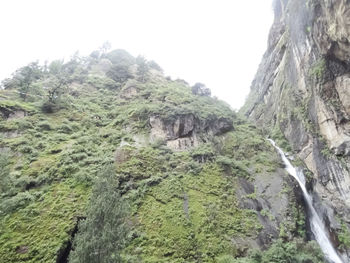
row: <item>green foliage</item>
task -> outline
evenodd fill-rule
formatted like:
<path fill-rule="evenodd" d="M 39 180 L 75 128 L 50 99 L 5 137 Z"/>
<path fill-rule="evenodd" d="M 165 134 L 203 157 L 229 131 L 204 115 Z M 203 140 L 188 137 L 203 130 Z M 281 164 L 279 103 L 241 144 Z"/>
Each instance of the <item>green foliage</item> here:
<path fill-rule="evenodd" d="M 110 52 L 105 55 L 114 65 L 122 65 L 127 67 L 135 63 L 135 58 L 132 56 L 126 51 L 122 49 L 117 49 Z"/>
<path fill-rule="evenodd" d="M 310 242 L 306 245 L 302 242 L 298 243 L 294 242 L 287 242 L 285 243 L 279 240 L 271 246 L 266 252 L 264 252 L 261 258 L 261 261 L 257 261 L 255 262 L 268 263 L 299 263 L 308 262 L 319 263 L 324 262 L 324 259 L 321 250 L 315 242 Z"/>
<path fill-rule="evenodd" d="M 110 78 L 105 77 L 98 75 L 89 75 L 87 79 L 87 84 L 91 85 L 96 88 L 99 89 L 105 89 L 105 88 L 113 90 L 114 90 L 120 87 L 119 86 L 115 81 Z"/>
<path fill-rule="evenodd" d="M 271 132 L 271 136 L 275 141 L 277 145 L 285 151 L 290 152 L 292 151 L 292 149 L 288 141 L 287 141 L 280 128 L 277 123 Z"/>
<path fill-rule="evenodd" d="M 71 82 L 70 75 L 71 77 L 72 72 L 70 72 L 69 65 L 65 64 L 64 64 L 62 60 L 57 60 L 50 63 L 49 68 L 49 73 L 50 73 L 46 79 L 45 80 L 45 84 L 47 95 L 46 107 L 48 107 L 47 103 L 48 104 L 51 104 L 56 105 L 60 102 L 61 96 L 65 93 L 69 83 Z M 46 110 L 46 112 L 51 112 L 48 110 Z"/>
<path fill-rule="evenodd" d="M 8 189 L 10 186 L 11 182 L 10 173 L 10 169 L 9 165 L 10 161 L 10 154 L 8 149 L 5 149 L 0 151 L 0 194 L 5 193 Z"/>
<path fill-rule="evenodd" d="M 72 186 L 68 183 L 63 183 L 53 184 L 43 191 L 33 190 L 26 194 L 25 198 L 16 200 L 21 208 L 15 212 L 0 217 L 0 257 L 3 262 L 11 263 L 20 262 L 34 263 L 43 262 L 54 262 L 58 251 L 62 245 L 69 241 L 70 238 L 69 233 L 74 225 L 77 217 L 81 214 L 86 203 L 89 190 L 85 188 Z"/>
<path fill-rule="evenodd" d="M 93 57 L 83 58 L 76 55 L 68 62 L 57 61 L 43 68 L 43 75 L 35 80 L 26 102 L 21 101 L 16 88 L 0 91 L 0 110 L 8 115 L 20 110 L 27 112 L 26 116 L 0 119 L 1 149 L 10 148 L 10 161 L 3 162 L 1 172 L 10 178 L 8 190 L 0 195 L 0 259 L 6 263 L 23 262 L 29 263 L 55 262 L 59 253 L 67 246 L 79 218 L 88 218 L 81 220 L 75 244 L 76 251 L 71 254 L 72 263 L 81 258 L 87 262 L 91 251 L 99 250 L 101 255 L 115 261 L 121 256 L 125 262 L 217 262 L 219 256 L 222 262 L 247 262 L 252 258 L 234 259 L 243 252 L 231 240 L 244 238 L 255 240 L 262 229 L 258 218 L 259 212 L 251 209 L 243 209 L 236 193 L 242 176 L 254 182 L 256 174 L 268 175 L 278 167 L 278 157 L 274 150 L 255 127 L 238 118 L 226 103 L 207 96 L 195 96 L 184 82 L 168 80 L 150 70 L 144 80 L 129 69 L 136 69 L 136 59 L 121 51 L 107 53 L 103 51 Z M 221 120 L 233 122 L 234 130 L 213 137 L 210 132 L 196 131 L 197 140 L 206 142 L 185 151 L 171 151 L 163 139 L 157 140 L 150 138 L 150 116 L 157 116 L 165 123 L 174 123 L 180 116 L 192 116 L 203 131 L 209 130 Z M 115 240 L 114 230 L 125 234 L 124 227 L 113 229 L 114 220 L 122 220 L 126 215 L 123 204 L 127 199 L 133 216 L 126 218 L 132 232 L 117 245 L 109 240 Z M 102 60 L 112 60 L 113 65 L 127 70 L 127 77 L 117 78 L 117 82 L 100 71 L 91 69 Z M 110 164 L 113 158 L 116 163 L 116 175 L 112 172 L 101 173 L 105 166 Z M 94 227 L 101 215 L 105 216 L 105 224 Z M 135 87 L 135 94 L 124 95 L 129 87 Z M 50 89 L 61 83 L 59 90 L 50 95 Z M 88 210 L 85 208 L 92 188 L 93 192 Z M 130 243 L 123 249 L 122 244 L 130 238 Z M 114 217 L 110 211 L 118 212 L 121 217 Z M 267 212 L 262 211 L 261 215 L 269 216 Z M 153 63 L 145 62 L 151 68 Z M 123 84 L 128 78 L 135 78 Z M 101 246 L 94 247 L 97 241 Z"/>
<path fill-rule="evenodd" d="M 211 144 L 207 143 L 208 144 L 203 144 L 195 148 L 191 151 L 191 155 L 193 159 L 199 162 L 205 162 L 209 161 L 213 159 L 215 154 L 215 150 L 213 148 Z"/>
<path fill-rule="evenodd" d="M 322 59 L 317 60 L 312 66 L 309 73 L 310 76 L 315 78 L 317 81 L 321 81 L 321 80 L 323 77 L 324 73 L 326 69 L 326 60 L 324 58 L 320 58 Z"/>
<path fill-rule="evenodd" d="M 87 212 L 87 217 L 79 223 L 78 232 L 74 241 L 73 250 L 70 255 L 69 262 L 96 263 L 104 262 L 108 263 L 117 262 L 121 262 L 120 252 L 125 244 L 128 231 L 127 220 L 128 210 L 126 202 L 121 197 L 117 189 L 118 185 L 115 174 L 115 169 L 113 165 L 107 165 L 100 173 L 92 191 L 91 200 Z"/>
<path fill-rule="evenodd" d="M 339 234 L 338 235 L 339 240 L 340 244 L 339 248 L 340 247 L 342 249 L 346 249 L 350 248 L 350 233 L 349 229 L 346 224 L 347 223 L 342 222 L 341 226 L 341 230 Z"/>
<path fill-rule="evenodd" d="M 234 132 L 228 133 L 225 137 L 224 141 L 221 142 L 221 149 L 219 149 L 220 154 L 226 157 L 226 166 L 228 163 L 233 175 L 249 178 L 252 171 L 257 172 L 261 172 L 266 171 L 270 172 L 275 170 L 278 166 L 278 157 L 269 143 L 263 136 L 259 134 L 256 128 L 246 123 L 240 123 L 237 121 Z M 218 158 L 219 163 L 221 158 Z"/>
<path fill-rule="evenodd" d="M 137 71 L 138 79 L 143 83 L 147 80 L 148 76 L 149 66 L 146 59 L 144 57 L 140 56 L 139 55 L 136 59 L 136 63 L 138 67 L 137 66 Z"/>
<path fill-rule="evenodd" d="M 109 77 L 116 82 L 122 84 L 126 82 L 129 78 L 133 78 L 133 76 L 130 71 L 129 66 L 123 65 L 113 65 L 111 69 L 107 72 L 107 76 Z"/>
<path fill-rule="evenodd" d="M 231 237 L 242 235 L 256 235 L 261 228 L 254 213 L 248 210 L 238 208 L 238 204 L 234 193 L 235 185 L 233 178 L 225 178 L 217 164 L 207 163 L 197 174 L 185 173 L 188 169 L 186 165 L 189 156 L 184 155 L 176 158 L 178 162 L 174 168 L 166 172 L 171 174 L 149 189 L 142 199 L 136 211 L 140 226 L 136 228 L 137 234 L 125 251 L 126 254 L 133 254 L 133 251 L 139 251 L 138 256 L 144 262 L 189 262 L 212 262 L 217 255 L 223 253 L 235 253 L 235 248 L 231 241 Z M 163 167 L 163 162 L 159 163 L 155 162 L 154 166 Z"/>
<path fill-rule="evenodd" d="M 5 89 L 17 89 L 21 98 L 25 101 L 26 100 L 28 95 L 33 87 L 33 83 L 41 77 L 43 73 L 41 68 L 38 63 L 39 62 L 33 62 L 28 65 L 17 70 L 13 75 L 12 79 L 7 79 L 3 81 L 2 85 L 3 85 Z"/>
<path fill-rule="evenodd" d="M 33 201 L 34 201 L 34 197 L 27 191 L 25 192 L 21 192 L 14 196 L 4 200 L 0 205 L 0 215 L 3 214 L 7 214 L 15 211 L 19 209 L 20 208 L 25 207 L 29 203 Z"/>
<path fill-rule="evenodd" d="M 260 251 L 249 251 L 249 256 L 244 258 L 235 258 L 231 256 L 227 255 L 222 256 L 217 259 L 218 262 L 227 263 L 325 263 L 322 253 L 320 249 L 315 241 L 307 242 L 306 244 L 300 240 L 289 242 L 283 242 L 282 240 L 278 240 L 267 250 L 262 252 Z"/>
<path fill-rule="evenodd" d="M 245 195 L 245 197 L 253 200 L 257 200 L 257 196 L 256 189 L 253 190 L 255 191 L 250 194 Z"/>

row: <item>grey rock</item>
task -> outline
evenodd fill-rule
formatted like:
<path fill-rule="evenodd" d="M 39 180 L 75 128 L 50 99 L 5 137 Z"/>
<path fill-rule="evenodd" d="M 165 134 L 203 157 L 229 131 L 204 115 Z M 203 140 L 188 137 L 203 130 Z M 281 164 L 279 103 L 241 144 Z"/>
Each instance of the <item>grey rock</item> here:
<path fill-rule="evenodd" d="M 203 141 L 203 137 L 208 137 L 220 135 L 226 132 L 233 130 L 233 125 L 232 120 L 225 118 L 216 118 L 209 120 L 200 120 L 192 114 L 182 114 L 170 119 L 163 119 L 158 116 L 150 116 L 149 123 L 151 127 L 151 136 L 153 140 L 160 139 L 167 141 L 167 146 L 175 150 L 183 150 L 197 146 Z"/>
<path fill-rule="evenodd" d="M 263 129 L 268 130 L 277 126 L 291 145 L 294 152 L 311 172 L 311 187 L 318 198 L 314 198 L 319 211 L 328 225 L 333 237 L 334 245 L 338 245 L 337 234 L 339 226 L 337 219 L 347 223 L 350 206 L 350 107 L 350 94 L 349 89 L 350 77 L 350 2 L 346 0 L 333 1 L 327 0 L 313 1 L 288 0 L 277 1 L 275 19 L 269 35 L 268 47 L 251 86 L 251 91 L 247 101 L 241 111 Z"/>

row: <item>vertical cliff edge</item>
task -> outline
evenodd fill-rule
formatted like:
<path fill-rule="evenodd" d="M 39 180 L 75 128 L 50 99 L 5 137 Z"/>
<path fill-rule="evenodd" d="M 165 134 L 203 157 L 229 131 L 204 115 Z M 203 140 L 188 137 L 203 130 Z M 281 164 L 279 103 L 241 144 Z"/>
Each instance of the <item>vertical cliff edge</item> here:
<path fill-rule="evenodd" d="M 346 0 L 310 0 L 306 1 L 298 0 L 276 0 L 274 4 L 275 19 L 270 32 L 267 49 L 251 87 L 251 91 L 245 104 L 241 110 L 248 118 L 264 129 L 267 134 L 276 139 L 284 146 L 285 150 L 295 155 L 295 162 L 308 170 L 308 187 L 313 193 L 318 212 L 328 227 L 333 242 L 339 251 L 349 258 L 350 252 L 349 230 L 350 226 L 350 72 L 350 2 Z"/>

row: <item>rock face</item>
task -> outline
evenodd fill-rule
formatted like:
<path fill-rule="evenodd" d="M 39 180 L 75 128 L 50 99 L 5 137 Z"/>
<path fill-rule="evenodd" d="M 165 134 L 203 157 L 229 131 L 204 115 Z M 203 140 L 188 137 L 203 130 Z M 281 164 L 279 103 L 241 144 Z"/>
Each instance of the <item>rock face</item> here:
<path fill-rule="evenodd" d="M 1 108 L 0 106 L 0 116 L 1 118 L 9 120 L 14 119 L 24 118 L 27 114 L 24 110 L 18 110 L 14 108 Z"/>
<path fill-rule="evenodd" d="M 322 0 L 318 1 L 286 0 L 278 0 L 274 2 L 275 20 L 271 29 L 267 49 L 251 87 L 251 92 L 245 105 L 242 109 L 243 113 L 267 131 L 273 131 L 280 130 L 291 145 L 292 149 L 312 173 L 312 182 L 315 198 L 320 200 L 319 209 L 334 236 L 334 242 L 350 259 L 350 248 L 345 246 L 336 236 L 341 233 L 349 236 L 350 220 L 350 111 L 350 2 L 345 0 Z M 348 228 L 340 230 L 340 223 L 345 224 Z"/>
<path fill-rule="evenodd" d="M 157 116 L 151 116 L 149 120 L 151 128 L 151 136 L 155 139 L 161 139 L 166 141 L 167 146 L 175 150 L 184 150 L 193 147 L 197 146 L 203 141 L 203 137 L 216 135 L 220 135 L 233 129 L 233 125 L 231 120 L 224 118 L 219 118 L 209 121 L 201 121 L 192 114 L 183 114 L 185 115 L 180 115 L 170 120 L 164 120 Z"/>

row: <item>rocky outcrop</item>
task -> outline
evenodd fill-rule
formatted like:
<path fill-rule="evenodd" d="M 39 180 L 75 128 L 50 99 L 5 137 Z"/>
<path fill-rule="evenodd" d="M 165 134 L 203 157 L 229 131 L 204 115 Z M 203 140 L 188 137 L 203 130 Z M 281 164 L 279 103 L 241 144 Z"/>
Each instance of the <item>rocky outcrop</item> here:
<path fill-rule="evenodd" d="M 280 231 L 283 227 L 286 232 L 286 239 L 292 239 L 295 234 L 293 231 L 297 231 L 298 226 L 294 220 L 301 215 L 295 214 L 305 212 L 303 208 L 303 200 L 301 190 L 295 180 L 291 177 L 281 168 L 278 168 L 275 172 L 268 175 L 264 174 L 257 174 L 253 182 L 242 178 L 239 179 L 238 183 L 240 187 L 237 190 L 237 194 L 239 198 L 240 206 L 245 209 L 252 209 L 257 211 L 259 223 L 264 227 L 251 247 L 256 248 L 267 248 L 272 241 L 280 236 Z M 295 207 L 297 203 L 299 207 Z M 246 243 L 244 241 L 241 245 Z"/>
<path fill-rule="evenodd" d="M 179 115 L 169 120 L 165 120 L 158 116 L 151 116 L 149 120 L 151 128 L 151 136 L 154 139 L 158 139 L 165 140 L 168 147 L 177 150 L 183 150 L 197 146 L 203 141 L 204 137 L 211 136 L 220 135 L 233 129 L 233 125 L 232 120 L 224 118 L 216 118 L 212 120 L 200 120 L 192 114 L 186 114 L 182 115 Z"/>
<path fill-rule="evenodd" d="M 323 0 L 319 1 L 281 0 L 275 2 L 275 20 L 270 32 L 268 47 L 251 87 L 251 91 L 247 101 L 242 109 L 243 113 L 267 131 L 280 130 L 291 145 L 293 150 L 312 173 L 312 183 L 316 199 L 320 200 L 319 211 L 330 227 L 330 231 L 335 234 L 334 242 L 339 245 L 336 235 L 340 233 L 340 223 L 346 224 L 350 231 L 350 165 L 350 68 L 350 2 L 345 0 Z M 350 248 L 346 248 L 342 244 L 342 252 L 347 253 L 350 259 Z"/>
<path fill-rule="evenodd" d="M 120 92 L 120 97 L 124 99 L 131 99 L 138 95 L 139 91 L 138 84 L 139 86 L 138 82 L 132 79 L 130 80 L 128 80 L 126 84 L 123 87 Z"/>
<path fill-rule="evenodd" d="M 211 90 L 204 85 L 205 84 L 200 83 L 196 83 L 195 85 L 191 87 L 192 91 L 192 92 L 194 95 L 205 96 L 210 96 L 211 94 Z"/>
<path fill-rule="evenodd" d="M 23 110 L 21 110 L 11 107 L 1 107 L 0 105 L 0 116 L 1 118 L 9 120 L 14 119 L 22 118 L 26 116 L 27 114 L 27 112 Z"/>

